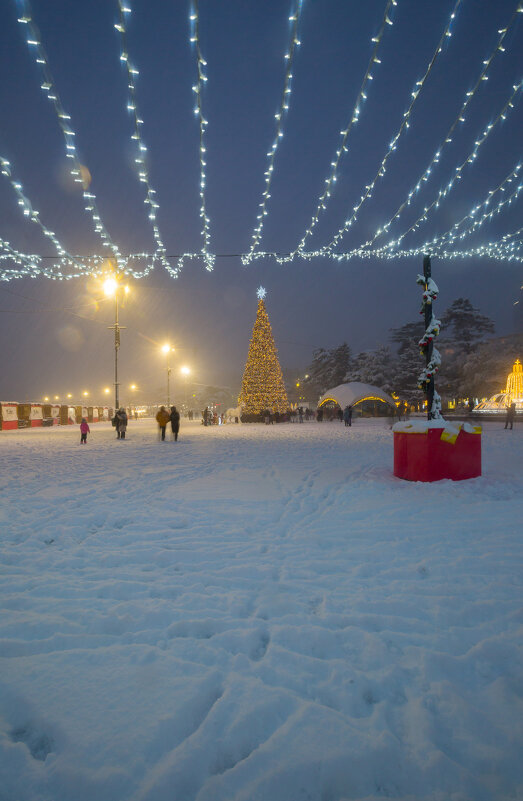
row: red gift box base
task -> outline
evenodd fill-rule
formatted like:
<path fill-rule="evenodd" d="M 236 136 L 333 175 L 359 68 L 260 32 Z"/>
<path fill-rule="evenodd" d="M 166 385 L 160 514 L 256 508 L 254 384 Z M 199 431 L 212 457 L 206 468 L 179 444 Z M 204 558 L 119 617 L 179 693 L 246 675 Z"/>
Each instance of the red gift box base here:
<path fill-rule="evenodd" d="M 481 433 L 469 433 L 461 429 L 454 443 L 441 439 L 442 429 L 433 428 L 423 433 L 414 433 L 394 432 L 394 475 L 399 478 L 412 481 L 432 482 L 444 479 L 463 480 L 481 476 Z"/>

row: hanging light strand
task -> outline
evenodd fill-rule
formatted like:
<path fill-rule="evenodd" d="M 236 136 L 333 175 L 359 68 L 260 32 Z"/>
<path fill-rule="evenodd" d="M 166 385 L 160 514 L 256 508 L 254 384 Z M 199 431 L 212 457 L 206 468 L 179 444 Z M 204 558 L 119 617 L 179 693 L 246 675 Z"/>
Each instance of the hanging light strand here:
<path fill-rule="evenodd" d="M 477 159 L 478 153 L 481 147 L 500 121 L 505 120 L 510 110 L 514 108 L 518 97 L 523 87 L 523 79 L 512 87 L 513 91 L 510 97 L 493 121 L 489 122 L 478 139 L 475 141 L 473 150 L 462 163 L 455 168 L 451 179 L 446 186 L 440 189 L 437 196 L 429 205 L 425 206 L 422 213 L 408 229 L 402 234 L 395 239 L 390 241 L 382 247 L 386 249 L 396 249 L 410 232 L 417 230 L 428 218 L 431 211 L 439 208 L 442 202 L 450 193 L 457 181 L 461 180 L 463 169 L 469 164 L 473 165 Z M 375 238 L 361 246 L 357 250 L 367 247 L 375 241 Z"/>
<path fill-rule="evenodd" d="M 35 210 L 27 196 L 25 194 L 21 183 L 13 178 L 10 161 L 0 156 L 0 172 L 9 182 L 17 198 L 18 205 L 21 209 L 24 216 L 39 227 L 45 236 L 52 242 L 60 257 L 66 257 L 74 263 L 74 257 L 70 255 L 58 239 L 55 233 L 44 225 L 40 218 L 39 211 Z"/>
<path fill-rule="evenodd" d="M 387 0 L 380 28 L 378 32 L 371 40 L 374 45 L 360 89 L 348 123 L 340 133 L 341 138 L 335 156 L 331 162 L 332 169 L 325 181 L 325 188 L 318 200 L 318 204 L 310 223 L 296 249 L 289 255 L 288 260 L 292 260 L 296 254 L 303 250 L 308 239 L 312 234 L 319 221 L 321 213 L 326 210 L 331 195 L 338 177 L 339 168 L 344 156 L 349 150 L 347 142 L 352 129 L 359 121 L 362 108 L 368 98 L 369 84 L 373 80 L 375 68 L 382 63 L 378 55 L 384 32 L 387 27 L 393 25 L 391 9 L 398 5 L 398 0 Z"/>
<path fill-rule="evenodd" d="M 193 0 L 193 9 L 190 15 L 191 27 L 190 43 L 194 45 L 197 59 L 197 83 L 192 87 L 196 97 L 194 113 L 198 118 L 199 124 L 199 144 L 200 178 L 199 190 L 200 204 L 200 217 L 202 221 L 202 230 L 203 244 L 201 251 L 206 269 L 212 272 L 215 258 L 210 252 L 210 221 L 206 208 L 206 156 L 205 133 L 208 122 L 203 113 L 202 104 L 202 89 L 207 80 L 205 70 L 207 63 L 202 56 L 199 32 L 199 15 L 198 0 Z M 186 254 L 184 258 L 192 258 L 192 254 Z M 183 264 L 182 260 L 179 265 Z"/>
<path fill-rule="evenodd" d="M 284 57 L 286 68 L 283 90 L 279 110 L 275 115 L 276 127 L 274 139 L 271 147 L 267 154 L 267 167 L 264 174 L 265 180 L 265 186 L 259 206 L 259 212 L 257 216 L 257 224 L 254 231 L 249 252 L 241 259 L 244 265 L 248 264 L 253 258 L 257 247 L 261 239 L 264 225 L 264 218 L 268 215 L 267 206 L 271 195 L 270 193 L 276 156 L 280 144 L 284 134 L 283 123 L 289 109 L 290 98 L 292 91 L 292 71 L 295 52 L 300 43 L 298 36 L 298 31 L 303 5 L 303 0 L 296 0 L 289 19 L 291 26 L 290 42 Z"/>
<path fill-rule="evenodd" d="M 131 12 L 130 0 L 118 0 L 119 12 L 119 21 L 114 26 L 120 35 L 122 50 L 120 56 L 120 60 L 125 66 L 127 74 L 127 86 L 128 90 L 127 109 L 131 115 L 133 122 L 133 132 L 131 139 L 136 148 L 135 162 L 139 182 L 144 185 L 146 195 L 144 202 L 148 207 L 148 218 L 151 222 L 153 234 L 156 245 L 156 252 L 162 265 L 170 272 L 174 269 L 165 257 L 166 251 L 156 219 L 159 206 L 156 196 L 156 191 L 151 184 L 146 158 L 147 150 L 141 133 L 143 122 L 139 114 L 137 101 L 136 82 L 139 71 L 131 62 L 129 56 L 128 40 L 126 22 L 128 16 Z"/>
<path fill-rule="evenodd" d="M 461 240 L 473 233 L 486 221 L 491 219 L 512 204 L 518 197 L 523 186 L 520 182 L 509 196 L 505 195 L 508 187 L 513 183 L 520 180 L 521 161 L 516 166 L 495 189 L 489 191 L 485 199 L 471 209 L 467 215 L 453 225 L 451 229 L 443 234 L 436 236 L 419 247 L 411 249 L 413 253 L 430 253 L 433 247 L 446 243 L 452 243 L 457 240 Z M 497 205 L 493 207 L 491 205 L 494 198 L 499 192 L 503 193 L 501 198 Z M 467 221 L 472 221 L 472 226 L 462 231 L 458 231 Z M 482 209 L 487 209 L 480 217 L 476 217 Z"/>
<path fill-rule="evenodd" d="M 367 186 L 357 205 L 353 207 L 353 212 L 336 234 L 328 245 L 318 251 L 318 255 L 323 255 L 327 252 L 332 252 L 349 229 L 357 219 L 359 211 L 366 201 L 371 197 L 378 180 L 385 175 L 388 161 L 391 156 L 396 150 L 401 136 L 410 126 L 410 121 L 416 102 L 444 47 L 445 42 L 452 36 L 451 28 L 453 24 L 459 7 L 464 0 L 457 0 L 446 26 L 422 78 L 417 81 L 411 93 L 411 101 L 403 116 L 401 124 L 397 132 L 393 138 L 375 176 Z"/>
<path fill-rule="evenodd" d="M 413 202 L 425 183 L 429 182 L 434 167 L 440 161 L 443 150 L 452 142 L 454 133 L 457 127 L 465 122 L 465 112 L 484 81 L 488 80 L 488 71 L 497 54 L 505 52 L 506 48 L 503 43 L 506 36 L 517 16 L 523 9 L 523 3 L 520 2 L 506 27 L 498 31 L 500 35 L 495 47 L 488 58 L 483 61 L 480 73 L 472 89 L 467 91 L 462 105 L 450 127 L 427 167 L 415 185 L 409 192 L 406 199 L 398 208 L 389 221 L 378 229 L 372 238 L 360 246 L 360 248 L 370 247 L 381 236 L 389 230 L 393 222 L 400 217 L 404 209 Z M 480 146 L 499 120 L 504 119 L 509 109 L 513 108 L 511 101 L 521 88 L 521 83 L 513 87 L 514 91 L 511 98 L 493 124 L 488 125 L 479 144 L 476 142 L 475 155 L 471 155 L 470 159 L 475 160 Z M 446 190 L 441 191 L 439 195 L 443 196 L 453 187 L 449 186 Z M 451 183 L 458 179 L 456 174 Z"/>
<path fill-rule="evenodd" d="M 33 19 L 32 12 L 29 0 L 20 0 L 23 11 L 17 22 L 28 27 L 26 41 L 31 54 L 33 54 L 42 76 L 43 80 L 41 87 L 54 108 L 65 140 L 66 156 L 73 161 L 70 173 L 75 183 L 81 185 L 86 209 L 91 215 L 95 230 L 101 239 L 104 246 L 110 248 L 117 261 L 122 258 L 119 248 L 112 242 L 111 238 L 104 225 L 97 207 L 95 193 L 87 191 L 83 174 L 85 169 L 79 159 L 75 142 L 76 133 L 73 129 L 71 122 L 71 116 L 65 111 L 58 94 L 45 51 L 42 44 L 39 31 Z"/>

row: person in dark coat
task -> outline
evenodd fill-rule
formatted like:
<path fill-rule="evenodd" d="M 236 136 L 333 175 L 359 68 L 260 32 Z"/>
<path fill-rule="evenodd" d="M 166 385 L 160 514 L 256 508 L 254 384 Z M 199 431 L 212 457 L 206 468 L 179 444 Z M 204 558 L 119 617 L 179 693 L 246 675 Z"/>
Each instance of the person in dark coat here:
<path fill-rule="evenodd" d="M 351 426 L 352 416 L 352 408 L 348 405 L 347 405 L 344 410 L 343 415 L 344 422 L 346 427 L 350 427 Z"/>
<path fill-rule="evenodd" d="M 128 421 L 128 417 L 125 410 L 122 406 L 115 414 L 116 424 L 117 439 L 125 439 L 126 430 Z"/>
<path fill-rule="evenodd" d="M 170 418 L 172 433 L 175 442 L 178 438 L 179 429 L 180 425 L 180 415 L 175 406 L 171 406 L 170 413 Z"/>
<path fill-rule="evenodd" d="M 507 429 L 509 426 L 512 431 L 516 412 L 516 405 L 513 401 L 507 408 L 507 412 L 505 426 L 504 428 Z"/>

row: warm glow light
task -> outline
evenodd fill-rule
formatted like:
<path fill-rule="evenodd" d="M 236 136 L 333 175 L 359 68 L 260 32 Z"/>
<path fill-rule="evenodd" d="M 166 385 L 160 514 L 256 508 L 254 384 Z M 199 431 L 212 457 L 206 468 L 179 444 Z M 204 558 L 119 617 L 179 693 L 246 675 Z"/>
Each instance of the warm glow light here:
<path fill-rule="evenodd" d="M 67 394 L 67 398 L 69 399 L 72 398 L 72 394 L 68 393 L 70 394 Z"/>
<path fill-rule="evenodd" d="M 185 366 L 184 366 L 180 368 L 180 372 L 185 375 L 189 375 L 191 371 L 189 367 Z"/>
<path fill-rule="evenodd" d="M 131 390 L 136 390 L 137 388 L 138 387 L 134 384 L 133 383 L 130 387 Z"/>
<path fill-rule="evenodd" d="M 107 278 L 103 285 L 104 293 L 108 296 L 114 295 L 118 287 L 117 281 L 113 278 Z"/>
<path fill-rule="evenodd" d="M 105 388 L 104 391 L 105 394 L 109 394 L 110 393 L 110 389 L 109 388 Z"/>
<path fill-rule="evenodd" d="M 85 391 L 82 393 L 84 397 L 87 397 L 89 393 L 86 391 Z"/>
<path fill-rule="evenodd" d="M 47 396 L 43 398 L 44 402 L 50 401 L 49 400 L 49 399 Z"/>
<path fill-rule="evenodd" d="M 55 400 L 59 400 L 59 396 L 57 395 L 55 395 L 54 398 Z"/>
<path fill-rule="evenodd" d="M 172 350 L 170 345 L 168 344 L 164 344 L 162 347 L 162 352 L 166 354 L 170 352 Z"/>

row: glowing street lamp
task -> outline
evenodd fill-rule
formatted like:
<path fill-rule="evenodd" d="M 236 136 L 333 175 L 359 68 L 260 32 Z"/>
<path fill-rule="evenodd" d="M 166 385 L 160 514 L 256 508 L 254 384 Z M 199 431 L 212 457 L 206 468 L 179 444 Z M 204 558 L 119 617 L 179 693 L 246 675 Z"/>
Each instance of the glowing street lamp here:
<path fill-rule="evenodd" d="M 129 292 L 129 286 L 121 286 L 116 277 L 112 276 L 106 279 L 103 285 L 104 292 L 108 298 L 114 296 L 115 304 L 115 322 L 113 326 L 108 327 L 110 330 L 114 330 L 115 364 L 115 378 L 114 382 L 115 394 L 115 410 L 119 408 L 119 393 L 118 370 L 118 351 L 120 347 L 120 331 L 126 327 L 119 325 L 118 312 L 118 294 L 120 289 L 123 289 L 126 294 Z"/>
<path fill-rule="evenodd" d="M 167 343 L 162 346 L 161 350 L 166 356 L 167 381 L 167 406 L 170 406 L 170 376 L 171 370 L 169 360 L 169 356 L 171 352 L 174 352 L 174 349 Z"/>

